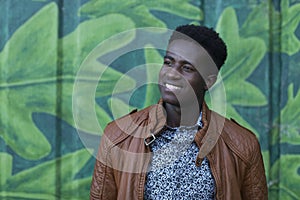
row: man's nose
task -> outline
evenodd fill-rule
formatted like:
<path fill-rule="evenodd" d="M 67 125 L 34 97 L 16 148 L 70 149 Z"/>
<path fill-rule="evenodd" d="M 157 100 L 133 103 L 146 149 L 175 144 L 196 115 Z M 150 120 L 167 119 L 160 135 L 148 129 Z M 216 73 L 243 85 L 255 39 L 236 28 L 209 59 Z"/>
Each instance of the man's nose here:
<path fill-rule="evenodd" d="M 171 79 L 180 79 L 181 78 L 181 74 L 178 72 L 178 68 L 177 67 L 173 67 L 169 69 L 166 73 L 167 77 Z"/>

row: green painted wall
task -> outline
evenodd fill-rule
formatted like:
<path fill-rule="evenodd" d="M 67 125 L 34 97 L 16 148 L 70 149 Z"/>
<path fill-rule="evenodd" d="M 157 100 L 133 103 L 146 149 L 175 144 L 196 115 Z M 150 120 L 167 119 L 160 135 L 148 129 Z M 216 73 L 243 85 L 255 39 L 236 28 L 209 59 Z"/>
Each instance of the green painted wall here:
<path fill-rule="evenodd" d="M 97 61 L 90 53 L 99 44 L 122 32 L 150 26 L 171 29 L 180 24 L 193 23 L 207 25 L 216 29 L 228 45 L 229 57 L 221 72 L 226 98 L 221 104 L 226 107 L 226 115 L 233 118 L 253 131 L 260 140 L 268 181 L 270 199 L 300 199 L 300 83 L 299 79 L 300 71 L 300 0 L 292 0 L 257 1 L 251 0 L 174 0 L 170 1 L 154 0 L 56 0 L 0 0 L 0 182 L 0 199 L 88 199 L 89 188 L 97 149 L 103 129 L 108 122 L 134 108 L 140 109 L 157 101 L 159 97 L 156 85 L 147 84 L 137 88 L 137 75 L 130 72 L 138 66 L 148 63 L 161 63 L 162 55 L 160 50 L 144 48 L 120 56 L 108 66 Z M 95 89 L 92 102 L 74 102 L 74 92 L 76 97 L 86 97 L 89 93 L 76 93 L 76 80 L 88 81 L 90 76 L 98 83 L 99 70 L 102 74 L 98 85 Z M 125 49 L 135 41 L 136 32 L 128 32 L 128 35 L 102 51 L 109 54 L 117 49 Z M 146 82 L 155 81 L 158 69 L 149 65 L 141 68 L 141 72 L 145 77 Z M 89 72 L 91 76 L 77 75 L 86 57 L 94 66 Z M 133 91 L 130 101 L 125 101 L 125 96 Z M 215 86 L 209 93 L 217 95 Z M 91 125 L 96 118 L 98 127 Z M 85 108 L 95 113 L 84 113 Z M 147 43 L 148 48 L 156 45 Z M 78 114 L 78 105 L 82 113 Z"/>

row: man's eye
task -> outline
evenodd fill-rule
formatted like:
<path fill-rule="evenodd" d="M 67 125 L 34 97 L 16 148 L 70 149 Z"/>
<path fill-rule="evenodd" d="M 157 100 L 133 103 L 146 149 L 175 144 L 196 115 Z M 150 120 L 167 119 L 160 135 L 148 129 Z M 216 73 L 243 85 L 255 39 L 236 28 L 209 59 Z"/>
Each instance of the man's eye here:
<path fill-rule="evenodd" d="M 189 66 L 185 65 L 181 68 L 183 68 L 183 70 L 188 71 L 193 71 L 193 68 Z"/>
<path fill-rule="evenodd" d="M 171 66 L 171 62 L 167 60 L 165 60 L 164 63 L 164 65 Z"/>

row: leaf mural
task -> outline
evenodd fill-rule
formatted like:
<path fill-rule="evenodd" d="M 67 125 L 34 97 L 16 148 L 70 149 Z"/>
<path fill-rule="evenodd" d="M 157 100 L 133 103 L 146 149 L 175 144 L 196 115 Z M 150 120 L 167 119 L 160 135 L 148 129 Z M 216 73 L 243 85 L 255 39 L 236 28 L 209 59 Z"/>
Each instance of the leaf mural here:
<path fill-rule="evenodd" d="M 69 108 L 64 112 L 71 118 L 67 119 L 68 123 L 73 124 L 72 111 L 77 123 L 77 128 L 88 133 L 99 135 L 103 133 L 103 129 L 112 119 L 99 105 L 95 104 L 95 99 L 100 97 L 131 90 L 135 87 L 135 81 L 131 78 L 98 61 L 99 57 L 124 46 L 130 42 L 135 37 L 134 32 L 130 31 L 127 35 L 126 32 L 123 37 L 116 39 L 111 39 L 110 37 L 116 34 L 118 34 L 134 27 L 134 25 L 130 19 L 122 15 L 116 14 L 111 14 L 98 18 L 89 20 L 81 23 L 75 31 L 63 38 L 64 50 L 64 56 L 62 61 L 64 68 L 64 72 L 65 76 L 71 75 L 78 71 L 76 78 L 77 84 L 73 87 L 80 87 L 79 92 L 71 89 L 66 91 L 65 93 L 69 92 L 71 97 L 73 94 L 73 110 L 70 106 L 72 103 L 70 101 L 72 98 L 68 97 L 69 100 L 63 108 Z M 105 45 L 105 48 L 101 48 L 103 43 L 107 43 L 110 45 Z M 95 110 L 95 115 L 88 111 Z M 115 86 L 118 81 L 119 85 L 115 90 Z M 77 48 L 73 48 L 75 42 Z M 80 63 L 82 68 L 79 69 Z M 85 98 L 90 95 L 89 99 Z M 99 121 L 100 127 L 97 125 Z"/>
<path fill-rule="evenodd" d="M 119 98 L 113 97 L 109 99 L 108 102 L 109 107 L 112 112 L 113 118 L 116 119 L 121 117 L 127 114 L 135 109 L 135 108 L 129 105 L 129 102 L 125 102 Z"/>
<path fill-rule="evenodd" d="M 145 101 L 143 102 L 141 107 L 137 106 L 133 107 L 130 97 L 132 97 L 134 91 L 129 91 L 132 93 L 127 93 L 125 97 L 122 97 L 126 99 L 121 101 L 121 97 L 118 97 L 118 95 L 113 95 L 108 101 L 109 110 L 111 111 L 114 119 L 118 118 L 127 114 L 135 109 L 142 109 L 146 107 L 157 103 L 159 99 L 160 95 L 157 84 L 158 82 L 159 71 L 160 71 L 162 64 L 162 57 L 159 53 L 151 44 L 145 46 L 144 51 L 145 60 L 146 64 L 135 68 L 135 72 L 133 72 L 146 74 L 146 83 L 143 79 L 139 77 L 138 85 L 141 86 L 145 85 L 145 98 L 141 98 Z M 132 102 L 136 104 L 136 101 Z"/>
<path fill-rule="evenodd" d="M 273 162 L 270 169 L 269 181 L 270 197 L 272 199 L 276 197 L 284 199 L 299 199 L 300 195 L 298 188 L 299 187 L 295 187 L 295 183 L 298 183 L 300 179 L 299 168 L 299 163 L 300 159 L 299 155 L 293 155 L 298 152 L 300 152 L 295 149 L 299 149 L 300 141 L 299 132 L 300 134 L 300 127 L 298 123 L 300 116 L 299 108 L 300 94 L 300 89 L 295 96 L 294 91 L 293 84 L 290 84 L 288 88 L 288 100 L 285 106 L 281 109 L 280 116 L 277 117 L 274 122 L 274 126 L 271 131 L 271 144 L 274 150 L 269 154 L 273 154 L 270 159 L 274 161 Z"/>
<path fill-rule="evenodd" d="M 70 124 L 74 125 L 72 114 L 72 96 L 74 80 L 76 79 L 75 74 L 83 60 L 94 47 L 110 35 L 115 34 L 133 27 L 134 25 L 130 20 L 122 15 L 111 15 L 96 19 L 89 20 L 79 25 L 76 30 L 64 38 L 59 40 L 57 34 L 57 19 L 58 15 L 57 11 L 57 7 L 55 3 L 50 3 L 41 9 L 17 30 L 6 44 L 3 50 L 0 54 L 1 72 L 0 92 L 1 102 L 0 135 L 4 140 L 16 153 L 25 158 L 31 160 L 38 159 L 46 155 L 51 151 L 51 147 L 49 143 L 42 133 L 37 128 L 32 120 L 32 113 L 37 112 L 41 112 L 51 114 L 61 118 Z M 92 70 L 99 72 L 105 71 L 102 76 L 98 90 L 97 95 L 107 95 L 115 83 L 123 74 L 97 62 Z M 115 92 L 120 92 L 132 89 L 136 83 L 130 77 L 124 77 L 124 86 Z M 105 111 L 95 104 L 96 115 L 100 116 L 105 114 Z M 131 36 L 118 43 L 114 48 L 117 48 L 124 45 L 130 41 Z M 89 77 L 76 77 L 88 80 L 93 79 L 93 75 Z M 101 120 L 101 124 L 105 124 L 110 120 L 106 117 L 106 121 Z M 63 45 L 63 52 L 58 51 L 61 49 L 60 45 Z M 85 106 L 88 102 L 84 102 L 81 106 Z M 103 92 L 103 88 L 107 88 L 106 92 Z M 87 33 L 89 32 L 96 33 L 93 35 Z M 75 49 L 74 44 L 79 44 Z M 59 128 L 59 124 L 53 129 Z"/>
<path fill-rule="evenodd" d="M 280 47 L 281 52 L 284 52 L 288 54 L 288 55 L 292 55 L 300 51 L 300 41 L 295 34 L 296 29 L 299 27 L 300 19 L 300 4 L 297 4 L 293 6 L 289 7 L 289 0 L 282 0 L 281 3 L 281 12 L 282 20 L 281 27 L 282 31 L 281 36 L 281 49 Z"/>
<path fill-rule="evenodd" d="M 5 165 L 1 165 L 1 169 L 0 186 L 0 192 L 3 184 L 4 185 L 7 179 L 11 176 L 12 172 L 12 164 L 13 164 L 12 160 L 12 156 L 9 154 L 4 152 L 0 152 L 0 163 L 5 163 Z"/>
<path fill-rule="evenodd" d="M 268 47 L 270 38 L 271 37 L 273 47 L 275 52 L 281 52 L 289 54 L 287 55 L 292 55 L 296 53 L 300 50 L 300 41 L 295 34 L 296 29 L 299 27 L 300 17 L 300 4 L 296 4 L 290 7 L 289 6 L 289 0 L 281 0 L 281 10 L 280 12 L 275 9 L 272 1 L 264 2 L 254 8 L 252 12 L 248 15 L 247 19 L 243 25 L 241 29 L 241 34 L 245 37 L 249 37 L 254 36 L 262 38 L 265 42 Z M 271 13 L 271 15 L 268 14 Z"/>
<path fill-rule="evenodd" d="M 259 106 L 266 105 L 267 101 L 265 95 L 253 84 L 247 81 L 248 78 L 260 63 L 266 52 L 266 47 L 263 41 L 257 37 L 252 37 L 244 38 L 239 35 L 239 30 L 236 13 L 232 7 L 228 7 L 223 12 L 219 19 L 216 29 L 224 40 L 227 45 L 228 57 L 226 63 L 221 69 L 222 78 L 213 87 L 220 87 L 220 81 L 223 81 L 224 86 L 226 93 L 227 102 L 222 102 L 226 107 L 226 113 L 228 117 L 234 118 L 250 129 L 255 130 L 238 114 L 233 106 L 235 105 L 244 106 Z M 213 95 L 218 95 L 215 88 L 214 88 L 209 92 Z"/>
<path fill-rule="evenodd" d="M 296 95 L 294 95 L 293 89 L 294 91 L 293 84 L 291 84 L 288 89 L 288 99 L 287 103 L 283 109 L 281 110 L 280 117 L 280 142 L 283 143 L 288 142 L 286 143 L 293 144 L 300 144 L 300 127 L 299 123 L 300 119 L 300 110 L 299 106 L 300 98 L 300 91 L 299 89 Z"/>
<path fill-rule="evenodd" d="M 63 199 L 69 199 L 65 197 L 71 196 L 70 192 L 74 192 L 72 197 L 78 196 L 78 199 L 87 197 L 90 189 L 86 187 L 87 183 L 91 181 L 91 178 L 76 179 L 75 176 L 83 167 L 87 162 L 90 159 L 91 155 L 89 151 L 85 149 L 82 149 L 75 152 L 65 155 L 60 158 L 46 162 L 20 172 L 7 178 L 2 186 L 1 184 L 0 198 L 6 197 L 6 199 L 16 199 L 20 198 L 25 199 L 52 199 L 56 197 L 63 197 Z M 78 187 L 83 186 L 85 187 Z"/>
<path fill-rule="evenodd" d="M 300 164 L 299 149 L 300 142 L 299 111 L 300 93 L 298 76 L 300 43 L 299 38 L 300 6 L 299 1 L 282 0 L 277 2 L 271 1 L 249 4 L 244 12 L 244 2 L 232 1 L 227 9 L 225 1 L 215 1 L 217 10 L 199 1 L 181 0 L 168 1 L 154 0 L 150 1 L 128 0 L 121 1 L 111 0 L 93 0 L 79 1 L 71 6 L 73 10 L 82 5 L 78 11 L 79 16 L 69 15 L 70 7 L 66 4 L 58 11 L 57 3 L 40 0 L 33 0 L 25 3 L 15 0 L 0 9 L 0 14 L 7 21 L 0 33 L 7 41 L 0 53 L 0 164 L 0 199 L 87 199 L 90 186 L 93 160 L 90 150 L 83 149 L 84 141 L 79 133 L 81 130 L 91 149 L 98 144 L 102 131 L 108 122 L 131 111 L 137 100 L 139 106 L 146 106 L 156 103 L 159 97 L 157 84 L 148 84 L 142 88 L 142 96 L 127 102 L 124 96 L 137 88 L 137 78 L 116 70 L 108 63 L 102 63 L 100 57 L 125 48 L 137 38 L 133 31 L 113 41 L 110 37 L 140 27 L 162 27 L 169 28 L 176 23 L 187 22 L 202 23 L 217 21 L 216 29 L 228 45 L 228 59 L 221 71 L 222 78 L 210 92 L 218 96 L 217 89 L 222 82 L 225 87 L 227 99 L 219 105 L 226 106 L 227 116 L 232 117 L 251 130 L 256 131 L 250 124 L 255 124 L 255 120 L 250 119 L 248 123 L 243 119 L 245 113 L 236 107 L 249 107 L 264 108 L 268 101 L 257 85 L 270 95 L 268 77 L 270 71 L 258 75 L 253 72 L 268 68 L 277 69 L 277 62 L 272 67 L 264 55 L 278 56 L 282 59 L 284 68 L 272 71 L 276 76 L 281 78 L 280 93 L 289 95 L 280 97 L 281 110 L 275 121 L 255 125 L 266 133 L 261 138 L 270 199 L 299 199 Z M 150 44 L 145 46 L 143 59 L 146 63 L 142 70 L 142 81 L 156 82 L 161 65 L 162 55 Z M 26 4 L 24 15 L 11 18 L 9 8 L 20 8 Z M 54 134 L 62 132 L 61 155 L 55 154 L 54 143 L 59 142 Z M 61 128 L 66 123 L 79 129 L 78 133 L 73 129 L 70 135 L 67 129 Z M 59 30 L 62 26 L 67 35 L 58 37 Z M 204 15 L 201 9 L 205 9 L 205 16 L 213 18 L 203 22 Z M 105 48 L 96 49 L 100 44 L 109 43 Z M 274 111 L 267 110 L 264 116 L 272 115 Z M 239 28 L 238 19 L 246 19 Z M 76 144 L 69 139 L 76 135 Z M 45 5 L 38 12 L 34 10 L 41 5 Z M 58 24 L 62 15 L 64 19 L 62 24 Z M 28 21 L 21 21 L 30 14 Z M 69 30 L 69 23 L 76 25 Z M 133 60 L 124 60 L 124 65 Z M 220 19 L 216 12 L 222 12 Z M 81 90 L 75 90 L 79 84 Z M 270 124 L 275 124 L 270 131 Z M 54 121 L 48 122 L 49 117 Z"/>
<path fill-rule="evenodd" d="M 47 140 L 36 127 L 32 121 L 31 116 L 32 112 L 46 109 L 55 112 L 55 100 L 56 88 L 55 84 L 49 88 L 50 83 L 56 82 L 56 63 L 57 57 L 56 53 L 57 43 L 57 9 L 55 4 L 51 3 L 43 8 L 17 30 L 7 43 L 0 55 L 1 69 L 2 74 L 0 82 L 0 89 L 1 101 L 0 108 L 1 112 L 0 133 L 7 144 L 17 153 L 28 159 L 37 159 L 49 153 L 51 148 Z"/>
<path fill-rule="evenodd" d="M 147 45 L 144 50 L 146 62 L 147 63 L 146 67 L 147 75 L 147 83 L 151 84 L 147 84 L 145 100 L 144 105 L 145 107 L 151 105 L 155 104 L 157 103 L 160 96 L 160 94 L 157 83 L 158 83 L 159 72 L 161 68 L 163 63 L 163 59 L 162 57 L 157 50 L 153 49 L 152 45 Z"/>
<path fill-rule="evenodd" d="M 269 199 L 283 199 L 290 200 L 299 199 L 300 195 L 299 187 L 300 177 L 299 171 L 300 163 L 300 156 L 298 155 L 282 155 L 271 168 L 271 175 L 272 179 L 270 181 L 271 183 L 269 187 Z"/>
<path fill-rule="evenodd" d="M 121 4 L 119 0 L 104 0 L 100 1 L 96 0 L 92 0 L 82 6 L 80 10 L 80 14 L 91 18 L 98 17 L 111 13 L 121 13 L 131 18 L 135 23 L 137 27 L 166 27 L 165 23 L 160 19 L 154 16 L 150 11 L 161 11 L 182 17 L 187 19 L 200 21 L 203 17 L 203 12 L 197 7 L 188 2 L 189 0 L 160 1 L 159 0 L 145 1 L 133 0 L 123 1 Z"/>

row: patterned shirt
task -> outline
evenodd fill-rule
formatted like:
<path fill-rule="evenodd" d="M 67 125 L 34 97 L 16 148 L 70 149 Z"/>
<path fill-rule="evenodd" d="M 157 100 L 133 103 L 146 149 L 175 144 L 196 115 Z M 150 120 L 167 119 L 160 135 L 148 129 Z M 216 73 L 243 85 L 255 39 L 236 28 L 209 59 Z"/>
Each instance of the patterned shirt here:
<path fill-rule="evenodd" d="M 147 177 L 145 187 L 144 199 L 148 200 L 179 199 L 205 199 L 210 200 L 215 198 L 215 182 L 211 172 L 207 158 L 204 158 L 201 166 L 197 167 L 195 162 L 199 149 L 194 141 L 194 137 L 199 127 L 199 123 L 194 126 L 173 128 L 169 127 L 159 136 L 156 139 L 150 146 L 153 153 L 153 157 L 149 172 L 147 173 Z M 201 121 L 200 124 L 202 128 Z"/>

